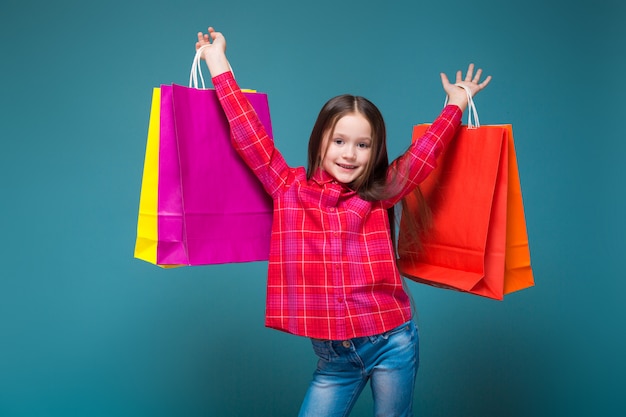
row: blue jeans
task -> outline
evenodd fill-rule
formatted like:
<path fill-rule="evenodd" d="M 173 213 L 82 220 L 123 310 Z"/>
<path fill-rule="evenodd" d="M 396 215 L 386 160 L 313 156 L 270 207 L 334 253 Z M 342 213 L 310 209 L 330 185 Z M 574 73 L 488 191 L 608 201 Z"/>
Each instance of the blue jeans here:
<path fill-rule="evenodd" d="M 300 410 L 299 417 L 347 417 L 364 387 L 370 381 L 374 404 L 374 416 L 379 417 L 405 417 L 412 416 L 413 393 L 419 360 L 418 330 L 412 320 L 401 326 L 380 335 L 356 338 L 345 341 L 327 341 L 312 339 L 313 348 L 319 359 L 317 368 Z"/>

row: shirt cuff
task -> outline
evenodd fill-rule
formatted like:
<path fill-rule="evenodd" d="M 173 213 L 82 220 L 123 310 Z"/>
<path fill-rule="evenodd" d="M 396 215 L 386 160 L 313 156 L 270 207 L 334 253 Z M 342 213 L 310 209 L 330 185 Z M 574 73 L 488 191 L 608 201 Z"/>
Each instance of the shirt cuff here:
<path fill-rule="evenodd" d="M 221 83 L 230 81 L 234 81 L 234 76 L 232 72 L 233 71 L 227 71 L 212 78 L 213 85 L 216 86 L 216 85 Z"/>
<path fill-rule="evenodd" d="M 450 120 L 451 124 L 455 126 L 455 127 L 461 124 L 462 120 L 463 113 L 460 108 L 456 105 L 452 104 L 448 104 L 443 108 L 441 115 Z"/>

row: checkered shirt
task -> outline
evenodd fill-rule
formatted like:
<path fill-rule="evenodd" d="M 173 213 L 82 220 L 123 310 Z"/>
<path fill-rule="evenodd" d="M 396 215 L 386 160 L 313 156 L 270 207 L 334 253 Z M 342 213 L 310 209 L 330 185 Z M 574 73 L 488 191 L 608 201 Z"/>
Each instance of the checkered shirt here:
<path fill-rule="evenodd" d="M 347 187 L 337 182 L 321 169 L 308 181 L 304 167 L 289 167 L 260 122 L 254 110 L 240 90 L 231 73 L 227 72 L 213 78 L 213 83 L 231 127 L 233 145 L 254 172 L 273 199 L 274 209 L 267 283 L 266 326 L 298 335 L 321 339 L 340 340 L 379 334 L 399 326 L 411 318 L 410 300 L 404 290 L 394 256 L 387 210 L 397 203 L 429 174 L 435 166 L 437 156 L 452 138 L 461 121 L 462 112 L 457 106 L 447 105 L 426 134 L 390 165 L 390 174 L 395 168 L 400 173 L 406 173 L 406 180 L 396 177 L 397 193 L 386 201 L 365 201 Z"/>

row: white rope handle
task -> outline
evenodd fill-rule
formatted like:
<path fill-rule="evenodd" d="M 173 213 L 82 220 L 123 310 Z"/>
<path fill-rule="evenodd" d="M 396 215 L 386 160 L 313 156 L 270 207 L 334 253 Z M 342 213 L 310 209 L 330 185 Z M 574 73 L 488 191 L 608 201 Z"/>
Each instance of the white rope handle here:
<path fill-rule="evenodd" d="M 206 89 L 201 67 L 202 57 L 202 53 L 203 49 L 212 46 L 208 44 L 202 46 L 197 50 L 194 58 L 192 64 L 189 81 L 189 87 L 198 89 L 198 73 L 201 81 L 201 89 Z M 232 69 L 229 64 L 230 71 L 233 72 Z"/>
<path fill-rule="evenodd" d="M 476 107 L 473 101 L 472 95 L 470 89 L 466 86 L 460 83 L 454 85 L 464 89 L 467 95 L 468 103 L 468 121 L 467 125 L 468 129 L 474 129 L 480 127 L 480 124 L 478 116 Z M 448 102 L 448 98 L 447 95 L 445 100 L 444 107 Z M 473 123 L 471 122 L 473 118 Z"/>
<path fill-rule="evenodd" d="M 190 88 L 199 88 L 198 83 L 198 73 L 201 79 L 202 89 L 206 89 L 204 79 L 201 68 L 202 56 L 202 51 L 207 47 L 211 45 L 205 45 L 197 49 L 195 56 L 193 60 L 190 74 L 189 85 Z"/>

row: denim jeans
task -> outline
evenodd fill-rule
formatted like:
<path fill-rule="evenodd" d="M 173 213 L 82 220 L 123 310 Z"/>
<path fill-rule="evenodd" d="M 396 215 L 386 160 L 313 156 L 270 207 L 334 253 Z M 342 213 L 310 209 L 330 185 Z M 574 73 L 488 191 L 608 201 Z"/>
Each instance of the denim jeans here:
<path fill-rule="evenodd" d="M 364 387 L 370 381 L 374 404 L 374 416 L 379 417 L 405 417 L 412 416 L 413 393 L 419 360 L 418 330 L 412 320 L 401 326 L 380 335 L 357 338 L 345 341 L 327 341 L 312 339 L 313 349 L 319 358 L 318 365 L 300 410 L 299 417 L 347 417 Z"/>

